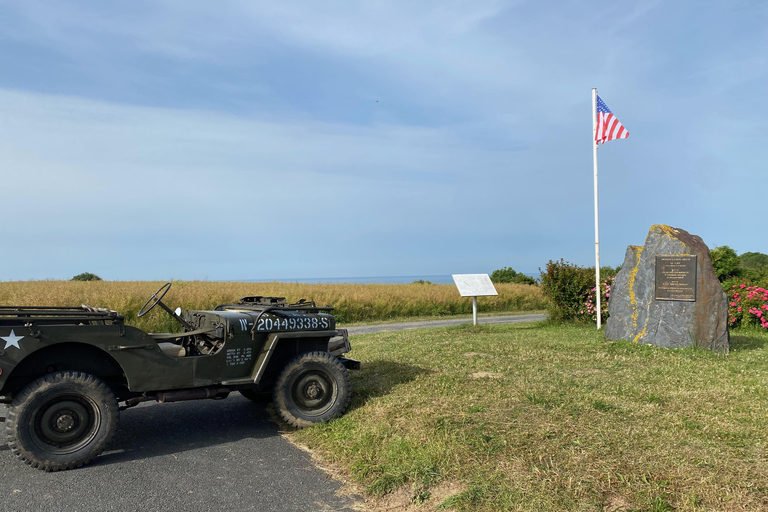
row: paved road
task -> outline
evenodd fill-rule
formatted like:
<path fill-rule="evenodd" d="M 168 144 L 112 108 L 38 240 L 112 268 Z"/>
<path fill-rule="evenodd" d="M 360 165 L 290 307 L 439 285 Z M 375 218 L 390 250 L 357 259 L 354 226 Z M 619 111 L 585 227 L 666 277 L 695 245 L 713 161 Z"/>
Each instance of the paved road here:
<path fill-rule="evenodd" d="M 122 412 L 117 434 L 104 453 L 87 466 L 76 470 L 48 473 L 30 468 L 16 459 L 4 443 L 0 448 L 0 511 L 36 511 L 45 510 L 86 512 L 121 511 L 269 511 L 278 512 L 337 511 L 352 512 L 353 498 L 335 495 L 341 484 L 331 479 L 314 465 L 309 455 L 295 447 L 279 435 L 278 426 L 270 418 L 264 405 L 251 403 L 237 393 L 225 400 L 207 400 L 162 404 L 144 404 Z M 5 415 L 5 409 L 0 405 L 0 415 Z"/>
<path fill-rule="evenodd" d="M 309 455 L 295 447 L 281 436 L 277 424 L 272 421 L 264 405 L 252 403 L 236 393 L 224 401 L 205 400 L 165 404 L 147 403 L 122 412 L 117 433 L 105 452 L 84 468 L 48 474 L 28 467 L 13 456 L 0 435 L 0 511 L 33 511 L 46 510 L 87 512 L 118 511 L 247 511 L 256 510 L 276 512 L 352 512 L 356 496 L 335 495 L 342 485 L 329 477 L 314 465 Z M 349 327 L 350 334 L 357 334 L 467 324 L 467 319 Z M 480 324 L 538 321 L 545 315 L 519 315 L 504 317 L 480 317 Z M 6 416 L 5 407 L 0 405 L 0 416 Z"/>
<path fill-rule="evenodd" d="M 452 326 L 471 323 L 472 319 L 450 319 L 434 321 L 424 321 L 374 325 L 349 327 L 347 328 L 350 335 L 394 331 L 410 330 L 423 328 Z M 478 325 L 493 324 L 528 322 L 540 321 L 546 318 L 546 314 L 528 314 L 524 315 L 516 315 L 485 317 L 478 317 Z"/>

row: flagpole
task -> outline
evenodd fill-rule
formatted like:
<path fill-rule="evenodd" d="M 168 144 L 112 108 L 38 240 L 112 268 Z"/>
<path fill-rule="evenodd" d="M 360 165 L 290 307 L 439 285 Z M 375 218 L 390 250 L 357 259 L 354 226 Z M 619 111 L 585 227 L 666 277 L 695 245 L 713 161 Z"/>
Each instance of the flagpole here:
<path fill-rule="evenodd" d="M 601 311 L 600 274 L 599 245 L 598 199 L 598 175 L 597 152 L 596 130 L 597 128 L 597 88 L 592 88 L 592 123 L 593 127 L 592 134 L 594 177 L 594 200 L 595 222 L 595 254 L 596 264 L 595 271 L 596 293 L 596 310 L 597 318 L 596 322 L 598 331 L 601 327 Z"/>

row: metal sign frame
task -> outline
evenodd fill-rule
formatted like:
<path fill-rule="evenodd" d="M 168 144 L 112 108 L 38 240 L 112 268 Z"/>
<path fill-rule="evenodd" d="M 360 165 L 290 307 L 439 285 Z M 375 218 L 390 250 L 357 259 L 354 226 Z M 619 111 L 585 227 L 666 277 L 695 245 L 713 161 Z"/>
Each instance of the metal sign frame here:
<path fill-rule="evenodd" d="M 477 296 L 496 296 L 498 293 L 493 285 L 488 274 L 453 274 L 452 277 L 459 292 L 462 297 L 472 297 L 473 303 L 473 325 L 477 325 Z"/>

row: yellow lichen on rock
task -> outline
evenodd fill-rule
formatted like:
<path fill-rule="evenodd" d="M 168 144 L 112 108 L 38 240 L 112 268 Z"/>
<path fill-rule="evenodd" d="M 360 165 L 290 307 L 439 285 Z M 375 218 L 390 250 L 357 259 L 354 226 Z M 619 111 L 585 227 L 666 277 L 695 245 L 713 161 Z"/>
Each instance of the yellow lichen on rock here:
<path fill-rule="evenodd" d="M 667 225 L 658 224 L 652 226 L 649 232 L 656 230 L 660 231 L 664 233 L 670 237 L 677 240 L 678 238 L 677 234 L 679 233 L 677 229 Z"/>
<path fill-rule="evenodd" d="M 684 230 L 657 223 L 649 231 L 643 247 L 628 246 L 623 267 L 616 279 L 617 285 L 610 301 L 610 315 L 607 319 L 605 337 L 611 340 L 627 340 L 640 344 L 650 344 L 668 348 L 702 347 L 715 351 L 727 353 L 729 349 L 728 316 L 728 301 L 710 261 L 708 248 L 700 238 Z M 691 299 L 684 297 L 666 297 L 656 298 L 657 284 L 664 290 L 693 289 L 695 294 Z M 678 263 L 684 260 L 686 269 L 679 271 L 673 264 L 671 271 L 667 265 L 670 257 Z"/>
<path fill-rule="evenodd" d="M 637 330 L 637 320 L 638 316 L 636 295 L 634 289 L 635 280 L 639 267 L 643 247 L 638 246 L 634 246 L 635 251 L 634 251 L 636 258 L 635 265 L 628 275 L 628 290 L 630 299 L 630 303 L 632 307 L 632 312 L 631 316 L 634 329 Z"/>

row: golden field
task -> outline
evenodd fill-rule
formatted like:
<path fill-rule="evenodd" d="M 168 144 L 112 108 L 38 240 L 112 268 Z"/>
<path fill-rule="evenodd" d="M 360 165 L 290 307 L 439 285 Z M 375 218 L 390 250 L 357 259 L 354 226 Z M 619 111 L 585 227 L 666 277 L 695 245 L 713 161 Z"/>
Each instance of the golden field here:
<path fill-rule="evenodd" d="M 286 297 L 290 303 L 300 299 L 313 300 L 320 306 L 332 305 L 338 323 L 377 321 L 414 317 L 466 314 L 472 311 L 472 299 L 460 296 L 453 284 L 318 284 L 271 282 L 262 283 L 191 281 L 174 281 L 171 289 L 162 301 L 172 308 L 193 309 L 209 309 L 223 303 L 231 303 L 244 296 L 255 295 Z M 149 297 L 164 283 L 149 281 L 45 281 L 0 282 L 0 305 L 33 306 L 78 306 L 82 304 L 115 310 L 124 315 L 128 324 L 153 332 L 162 332 L 178 328 L 177 324 L 159 308 L 142 318 L 137 318 L 136 314 Z M 546 301 L 538 286 L 514 284 L 495 284 L 499 296 L 478 298 L 479 310 L 483 312 L 508 312 L 542 310 L 546 308 Z"/>

